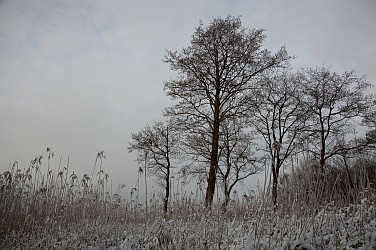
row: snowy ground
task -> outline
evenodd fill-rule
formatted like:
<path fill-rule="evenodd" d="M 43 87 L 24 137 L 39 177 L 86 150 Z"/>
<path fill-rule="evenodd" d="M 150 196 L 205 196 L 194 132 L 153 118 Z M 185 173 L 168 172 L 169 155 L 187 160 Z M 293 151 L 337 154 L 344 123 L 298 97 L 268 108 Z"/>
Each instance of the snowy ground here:
<path fill-rule="evenodd" d="M 303 249 L 376 249 L 376 208 L 374 202 L 369 199 L 363 199 L 361 203 L 335 210 L 330 204 L 318 211 L 308 212 L 301 216 L 296 216 L 293 211 L 287 215 L 280 211 L 275 212 L 262 205 L 255 209 L 255 204 L 247 211 L 240 213 L 231 210 L 223 214 L 220 209 L 209 212 L 203 209 L 192 211 L 182 208 L 169 218 L 157 217 L 152 222 L 144 223 L 140 221 L 132 223 L 128 220 L 115 223 L 108 223 L 105 218 L 94 221 L 84 221 L 78 225 L 62 228 L 52 222 L 47 222 L 44 228 L 36 229 L 31 232 L 21 232 L 10 234 L 1 245 L 1 249 Z"/>

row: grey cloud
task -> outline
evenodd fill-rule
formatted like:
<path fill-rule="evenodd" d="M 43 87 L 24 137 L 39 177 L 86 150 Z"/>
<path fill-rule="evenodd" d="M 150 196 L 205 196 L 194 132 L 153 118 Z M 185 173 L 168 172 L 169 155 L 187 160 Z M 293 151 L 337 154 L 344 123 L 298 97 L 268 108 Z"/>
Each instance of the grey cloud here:
<path fill-rule="evenodd" d="M 174 75 L 162 61 L 166 49 L 178 49 L 188 45 L 192 33 L 201 19 L 206 25 L 214 17 L 241 14 L 245 25 L 254 28 L 266 28 L 265 47 L 274 51 L 285 43 L 289 52 L 297 56 L 294 66 L 315 66 L 322 63 L 332 64 L 339 70 L 355 68 L 360 74 L 367 74 L 370 82 L 376 82 L 375 68 L 376 38 L 375 3 L 371 1 L 291 1 L 287 2 L 221 1 L 135 1 L 112 0 L 65 1 L 24 1 L 0 1 L 0 118 L 0 149 L 2 160 L 0 172 L 6 169 L 11 162 L 18 159 L 22 167 L 26 167 L 34 155 L 43 154 L 47 146 L 51 147 L 58 156 L 70 157 L 71 169 L 79 173 L 91 171 L 97 151 L 105 150 L 107 157 L 104 167 L 114 179 L 114 183 L 124 182 L 129 186 L 134 185 L 137 167 L 133 156 L 125 152 L 131 131 L 136 131 L 144 126 L 146 122 L 160 119 L 162 109 L 170 104 L 163 92 L 163 82 Z M 53 161 L 58 164 L 59 157 Z"/>

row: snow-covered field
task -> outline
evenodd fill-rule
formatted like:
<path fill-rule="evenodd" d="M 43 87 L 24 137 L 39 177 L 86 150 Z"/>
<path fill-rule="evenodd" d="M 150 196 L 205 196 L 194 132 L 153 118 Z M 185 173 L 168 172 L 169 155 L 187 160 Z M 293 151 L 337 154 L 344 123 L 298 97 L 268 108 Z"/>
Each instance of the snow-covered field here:
<path fill-rule="evenodd" d="M 278 207 L 273 206 L 268 188 L 247 194 L 236 194 L 225 209 L 219 199 L 215 201 L 211 208 L 205 208 L 199 185 L 196 194 L 173 193 L 167 214 L 163 213 L 162 202 L 158 194 L 151 194 L 146 213 L 139 196 L 138 189 L 127 190 L 122 186 L 112 193 L 105 182 L 94 181 L 85 175 L 81 180 L 74 174 L 69 175 L 65 169 L 57 174 L 49 176 L 47 180 L 37 177 L 41 174 L 35 167 L 24 172 L 15 168 L 0 175 L 0 249 L 190 249 L 306 249 L 376 249 L 376 191 L 369 181 L 367 185 L 358 185 L 344 194 L 332 189 L 324 189 L 330 193 L 320 192 L 306 192 L 303 184 L 295 181 L 289 188 L 281 184 Z M 130 191 L 130 197 L 123 197 L 124 191 Z"/>
<path fill-rule="evenodd" d="M 125 239 L 118 245 L 122 249 L 376 249 L 376 211 L 374 205 L 369 206 L 365 199 L 362 204 L 337 210 L 325 208 L 312 217 L 308 215 L 300 218 L 285 216 L 269 211 L 259 214 L 260 218 L 255 216 L 229 219 L 203 216 L 202 220 L 196 221 L 186 221 L 182 219 L 158 220 L 149 226 L 144 234 L 142 227 L 138 228 L 138 232 L 124 232 Z"/>
<path fill-rule="evenodd" d="M 128 217 L 120 218 L 115 221 L 104 217 L 93 220 L 86 219 L 76 224 L 63 227 L 53 221 L 46 221 L 43 226 L 35 227 L 32 231 L 24 230 L 10 233 L 1 244 L 2 249 L 376 249 L 376 209 L 373 198 L 365 198 L 358 204 L 336 209 L 331 203 L 316 211 L 308 209 L 304 214 L 298 216 L 294 207 L 288 211 L 279 208 L 276 212 L 260 202 L 250 203 L 243 203 L 239 206 L 233 203 L 225 213 L 221 208 L 214 207 L 209 211 L 198 205 L 186 204 L 175 205 L 170 215 L 166 216 L 154 215 L 150 212 L 148 220 L 140 209 L 137 220 Z"/>

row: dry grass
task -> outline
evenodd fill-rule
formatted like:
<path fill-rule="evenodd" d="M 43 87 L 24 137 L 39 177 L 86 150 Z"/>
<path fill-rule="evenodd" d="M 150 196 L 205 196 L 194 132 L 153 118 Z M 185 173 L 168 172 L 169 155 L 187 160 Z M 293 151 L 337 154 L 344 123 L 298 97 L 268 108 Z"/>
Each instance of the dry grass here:
<path fill-rule="evenodd" d="M 197 186 L 197 190 L 189 195 L 185 194 L 181 184 L 177 181 L 168 213 L 164 215 L 159 194 L 152 194 L 147 213 L 138 202 L 138 191 L 134 188 L 126 191 L 130 194 L 130 199 L 121 196 L 124 186 L 121 186 L 112 194 L 107 174 L 102 170 L 102 161 L 103 154 L 98 154 L 92 175 L 85 174 L 81 179 L 69 170 L 69 163 L 65 167 L 57 166 L 57 172 L 51 171 L 48 158 L 46 173 L 41 172 L 42 157 L 35 158 L 26 170 L 21 170 L 16 162 L 10 170 L 0 175 L 0 248 L 13 249 L 184 249 L 326 249 L 334 246 L 340 249 L 364 249 L 376 247 L 376 211 L 376 194 L 372 184 L 369 170 L 355 175 L 364 177 L 353 180 L 357 185 L 343 192 L 339 174 L 330 185 L 322 186 L 317 190 L 309 189 L 314 187 L 314 176 L 303 171 L 307 176 L 300 176 L 295 179 L 291 176 L 281 180 L 278 207 L 273 207 L 268 188 L 264 187 L 256 192 L 243 195 L 236 195 L 225 210 L 219 201 L 210 209 L 203 207 L 202 186 Z"/>
<path fill-rule="evenodd" d="M 73 172 L 68 174 L 69 164 L 55 173 L 50 170 L 49 161 L 47 170 L 44 174 L 41 170 L 42 158 L 39 156 L 34 159 L 26 170 L 21 170 L 16 162 L 9 171 L 7 171 L 0 175 L 0 216 L 1 220 L 0 233 L 0 239 L 5 242 L 9 235 L 19 234 L 23 234 L 31 232 L 55 232 L 75 225 L 84 221 L 91 221 L 104 220 L 114 222 L 118 222 L 125 219 L 128 207 L 124 203 L 119 194 L 110 194 L 108 187 L 108 181 L 102 171 L 98 173 L 98 179 L 94 181 L 86 173 L 81 179 Z"/>

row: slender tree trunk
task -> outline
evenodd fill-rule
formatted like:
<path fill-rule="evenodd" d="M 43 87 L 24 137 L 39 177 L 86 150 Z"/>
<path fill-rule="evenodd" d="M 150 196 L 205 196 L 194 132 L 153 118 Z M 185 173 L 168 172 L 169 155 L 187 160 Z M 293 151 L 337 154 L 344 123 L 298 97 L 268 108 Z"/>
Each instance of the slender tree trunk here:
<path fill-rule="evenodd" d="M 225 199 L 225 203 L 224 204 L 226 208 L 228 204 L 230 199 L 230 191 L 229 189 L 227 180 L 225 180 L 224 183 L 224 191 Z"/>
<path fill-rule="evenodd" d="M 322 145 L 322 147 L 320 151 L 320 172 L 322 177 L 324 176 L 325 170 L 325 145 Z"/>
<path fill-rule="evenodd" d="M 144 173 L 145 189 L 145 208 L 146 218 L 147 220 L 148 210 L 148 198 L 147 181 L 147 163 L 146 165 L 147 159 L 147 152 L 145 152 L 145 164 L 144 169 L 145 167 Z"/>
<path fill-rule="evenodd" d="M 166 214 L 168 210 L 168 206 L 170 191 L 170 167 L 167 168 L 166 183 L 165 191 L 164 206 L 164 213 Z"/>
<path fill-rule="evenodd" d="M 325 172 L 325 153 L 326 155 L 325 135 L 324 122 L 322 118 L 321 113 L 320 114 L 320 119 L 321 133 L 321 137 L 320 154 L 320 163 L 319 161 L 320 167 L 320 172 L 321 176 L 320 179 L 322 179 L 323 180 Z"/>
<path fill-rule="evenodd" d="M 272 166 L 272 178 L 273 176 L 272 185 L 272 195 L 273 205 L 276 206 L 277 204 L 278 189 L 278 185 L 279 173 L 281 165 L 281 161 L 279 153 L 280 148 L 276 148 L 274 151 Z"/>
<path fill-rule="evenodd" d="M 320 156 L 320 163 L 319 161 L 320 166 L 320 170 L 319 177 L 317 181 L 317 185 L 316 196 L 318 197 L 320 193 L 319 194 L 319 189 L 322 188 L 322 192 L 325 193 L 326 189 L 325 180 L 326 164 L 325 157 L 326 152 L 325 141 L 324 133 L 322 133 L 321 143 Z"/>
<path fill-rule="evenodd" d="M 272 197 L 273 205 L 276 205 L 277 203 L 277 194 L 278 178 L 278 172 L 277 174 L 275 163 L 273 158 L 273 162 L 271 167 L 272 171 Z"/>
<path fill-rule="evenodd" d="M 164 213 L 166 214 L 168 210 L 168 205 L 170 193 L 170 170 L 171 166 L 169 152 L 170 145 L 169 144 L 169 127 L 166 127 L 166 140 L 167 148 L 166 159 L 167 163 L 166 174 L 166 180 L 165 178 L 166 184 L 165 190 L 164 209 Z"/>

